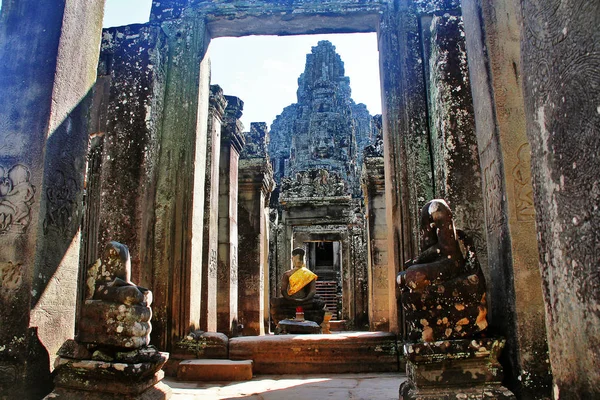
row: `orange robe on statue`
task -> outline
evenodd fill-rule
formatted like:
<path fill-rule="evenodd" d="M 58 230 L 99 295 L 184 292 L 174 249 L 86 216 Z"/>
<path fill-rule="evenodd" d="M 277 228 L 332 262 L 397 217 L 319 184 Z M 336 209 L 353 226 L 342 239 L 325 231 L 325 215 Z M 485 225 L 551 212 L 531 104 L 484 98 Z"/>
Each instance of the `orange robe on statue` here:
<path fill-rule="evenodd" d="M 287 291 L 290 296 L 298 292 L 307 285 L 313 281 L 317 279 L 317 275 L 304 266 L 296 270 L 289 278 L 289 283 Z"/>

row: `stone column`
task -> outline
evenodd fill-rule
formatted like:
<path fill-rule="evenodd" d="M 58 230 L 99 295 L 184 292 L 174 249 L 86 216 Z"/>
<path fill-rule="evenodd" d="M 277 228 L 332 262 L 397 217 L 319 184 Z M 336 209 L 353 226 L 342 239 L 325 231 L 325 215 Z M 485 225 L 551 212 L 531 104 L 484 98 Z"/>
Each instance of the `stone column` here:
<path fill-rule="evenodd" d="M 0 25 L 0 147 L 0 304 L 0 393 L 9 398 L 41 398 L 49 391 L 50 377 L 49 353 L 53 357 L 63 341 L 73 336 L 74 330 L 80 243 L 80 226 L 83 210 L 83 180 L 88 138 L 88 111 L 91 100 L 90 92 L 95 80 L 104 1 L 76 1 L 49 3 L 30 0 L 16 2 L 3 2 Z"/>
<path fill-rule="evenodd" d="M 531 399 L 550 396 L 551 377 L 549 369 L 541 278 L 539 269 L 538 238 L 536 233 L 529 140 L 526 134 L 523 92 L 522 84 L 527 81 L 521 76 L 521 56 L 520 45 L 522 15 L 519 1 L 513 0 L 500 2 L 484 0 L 462 0 L 470 78 L 472 89 L 478 147 L 482 173 L 489 271 L 488 288 L 489 320 L 491 328 L 508 339 L 503 360 L 506 386 L 520 398 Z M 573 339 L 569 343 L 582 343 L 586 341 Z"/>
<path fill-rule="evenodd" d="M 431 165 L 428 137 L 427 112 L 420 41 L 418 36 L 413 33 L 418 31 L 418 18 L 414 2 L 407 0 L 399 0 L 397 6 L 390 5 L 382 16 L 378 33 L 383 110 L 384 152 L 385 165 L 386 195 L 386 218 L 388 225 L 388 260 L 390 267 L 397 273 L 402 267 L 405 261 L 416 255 L 418 244 L 418 213 L 421 206 L 433 196 Z M 395 332 L 403 329 L 396 315 L 390 322 L 391 329 Z M 397 315 L 396 304 L 393 314 Z"/>
<path fill-rule="evenodd" d="M 227 107 L 225 111 L 225 123 L 222 129 L 220 162 L 219 167 L 219 201 L 218 224 L 217 284 L 217 330 L 230 336 L 237 336 L 238 314 L 238 178 L 238 167 L 239 155 L 244 146 L 244 141 L 243 127 L 239 119 L 242 115 L 243 103 L 239 98 L 232 96 L 225 96 L 227 103 Z"/>
<path fill-rule="evenodd" d="M 89 175 L 101 174 L 96 180 L 88 180 L 87 197 L 88 213 L 85 218 L 86 238 L 85 267 L 90 265 L 100 256 L 95 241 L 101 248 L 112 240 L 127 244 L 130 251 L 133 279 L 145 288 L 152 284 L 150 233 L 154 223 L 153 217 L 155 180 L 157 169 L 166 78 L 165 63 L 167 52 L 166 37 L 159 27 L 153 26 L 133 25 L 104 30 L 92 115 L 93 128 L 89 136 L 102 139 L 102 156 L 100 165 L 90 165 Z"/>
<path fill-rule="evenodd" d="M 423 41 L 427 43 L 425 50 L 426 69 L 428 80 L 430 131 L 434 180 L 434 197 L 445 199 L 452 209 L 455 225 L 461 229 L 474 241 L 478 259 L 489 282 L 490 276 L 487 260 L 487 246 L 485 236 L 485 224 L 481 174 L 475 129 L 473 108 L 462 17 L 457 11 L 436 13 L 431 17 L 422 17 L 422 31 Z"/>
<path fill-rule="evenodd" d="M 384 160 L 382 154 L 371 154 L 367 152 L 364 157 L 363 172 L 363 189 L 365 200 L 366 217 L 367 221 L 368 271 L 369 323 L 370 330 L 377 331 L 388 331 L 390 327 L 389 322 L 391 317 L 389 312 L 395 308 L 389 306 L 391 301 L 395 302 L 395 271 L 389 271 L 388 261 L 387 230 L 385 200 L 385 189 Z"/>
<path fill-rule="evenodd" d="M 238 208 L 239 226 L 239 249 L 238 254 L 240 262 L 238 269 L 239 282 L 238 293 L 239 307 L 238 305 L 239 321 L 244 326 L 241 333 L 245 336 L 255 336 L 264 334 L 265 305 L 265 291 L 269 288 L 265 284 L 265 269 L 269 267 L 265 262 L 265 243 L 267 239 L 265 208 L 268 204 L 268 198 L 274 186 L 273 171 L 267 153 L 268 132 L 266 123 L 252 123 L 250 132 L 246 134 L 246 143 L 240 159 L 238 180 L 239 186 L 239 204 Z"/>
<path fill-rule="evenodd" d="M 529 146 L 517 149 L 511 171 L 517 216 L 526 217 L 526 224 L 531 225 L 531 194 L 529 179 L 533 181 L 537 233 L 548 342 L 553 379 L 553 398 L 600 398 L 600 268 L 600 61 L 599 56 L 600 32 L 597 25 L 600 20 L 600 4 L 596 2 L 573 2 L 525 0 L 519 2 L 522 11 L 521 52 L 522 68 L 515 70 L 521 71 L 525 109 L 526 130 L 531 150 L 531 175 L 528 168 Z M 523 286 L 535 284 L 536 319 L 524 325 L 523 330 L 534 335 L 543 332 L 540 319 L 538 271 L 532 268 L 522 272 Z M 540 344 L 541 340 L 534 336 L 529 343 Z M 523 303 L 531 301 L 522 290 Z M 520 39 L 511 31 L 516 42 Z"/>
<path fill-rule="evenodd" d="M 172 344 L 188 334 L 190 329 L 199 326 L 201 289 L 204 206 L 204 190 L 209 92 L 209 61 L 204 56 L 210 40 L 203 15 L 190 11 L 178 18 L 159 24 L 166 34 L 169 51 L 162 129 L 165 133 L 161 138 L 157 171 L 153 230 L 152 237 L 153 284 L 152 289 L 155 299 L 153 310 L 153 344 L 162 349 L 170 349 Z"/>
<path fill-rule="evenodd" d="M 221 88 L 217 85 L 211 85 L 208 126 L 205 190 L 204 232 L 202 254 L 202 263 L 204 267 L 202 271 L 201 325 L 202 330 L 210 332 L 217 332 L 217 262 L 218 242 L 219 172 L 221 145 L 221 134 L 224 112 L 227 104 Z"/>

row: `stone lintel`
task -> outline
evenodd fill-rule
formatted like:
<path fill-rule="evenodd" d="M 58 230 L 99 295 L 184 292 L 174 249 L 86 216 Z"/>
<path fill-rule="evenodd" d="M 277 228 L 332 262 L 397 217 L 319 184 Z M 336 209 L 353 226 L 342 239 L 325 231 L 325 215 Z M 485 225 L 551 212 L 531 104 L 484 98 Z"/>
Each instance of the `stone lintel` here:
<path fill-rule="evenodd" d="M 179 18 L 187 14 L 196 14 L 205 15 L 210 33 L 212 37 L 259 35 L 289 35 L 327 33 L 375 32 L 378 26 L 380 13 L 389 6 L 390 0 L 364 0 L 360 2 L 340 0 L 325 0 L 305 1 L 301 0 L 249 1 L 233 3 L 229 1 L 192 1 L 187 2 L 163 1 L 154 3 L 151 14 L 151 21 L 163 21 Z"/>
<path fill-rule="evenodd" d="M 461 5 L 460 0 L 418 0 L 414 1 L 417 13 L 422 14 L 432 14 L 444 12 L 444 13 L 454 11 L 460 13 Z"/>
<path fill-rule="evenodd" d="M 309 205 L 311 206 L 326 205 L 349 205 L 352 201 L 350 194 L 345 196 L 335 196 L 313 197 L 308 197 L 290 198 L 282 197 L 280 202 L 284 209 L 289 209 L 295 207 L 301 207 Z"/>

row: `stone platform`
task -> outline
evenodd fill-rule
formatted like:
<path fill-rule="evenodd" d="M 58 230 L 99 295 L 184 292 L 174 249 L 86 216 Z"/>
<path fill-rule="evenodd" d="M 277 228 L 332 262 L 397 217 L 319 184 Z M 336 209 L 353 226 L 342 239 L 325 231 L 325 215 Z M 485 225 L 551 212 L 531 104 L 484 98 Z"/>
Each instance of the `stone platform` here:
<path fill-rule="evenodd" d="M 270 335 L 266 336 L 232 338 L 229 343 L 229 358 L 233 360 L 254 360 L 253 370 L 255 374 L 307 374 L 330 373 L 387 372 L 399 372 L 399 356 L 396 337 L 393 333 L 379 332 L 347 332 L 336 334 Z"/>

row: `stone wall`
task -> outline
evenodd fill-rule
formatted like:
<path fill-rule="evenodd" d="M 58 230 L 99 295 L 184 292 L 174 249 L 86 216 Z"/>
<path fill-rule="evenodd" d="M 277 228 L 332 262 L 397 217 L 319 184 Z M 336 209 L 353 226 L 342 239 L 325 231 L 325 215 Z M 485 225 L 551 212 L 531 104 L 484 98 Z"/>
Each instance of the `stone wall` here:
<path fill-rule="evenodd" d="M 80 223 L 83 213 L 82 200 L 88 125 L 87 113 L 91 99 L 90 92 L 95 78 L 103 10 L 103 1 L 76 1 L 59 2 L 51 7 L 38 1 L 3 2 L 0 19 L 0 100 L 3 105 L 0 114 L 0 246 L 0 364 L 2 371 L 0 390 L 2 398 L 40 398 L 48 391 L 50 367 L 49 354 L 53 358 L 61 343 L 74 334 L 75 309 L 79 263 Z"/>
<path fill-rule="evenodd" d="M 490 328 L 507 338 L 507 344 L 501 360 L 505 368 L 505 384 L 520 397 L 532 399 L 550 395 L 550 380 L 544 320 L 544 309 L 538 263 L 537 241 L 534 218 L 535 213 L 532 200 L 531 173 L 529 167 L 529 143 L 525 130 L 525 118 L 522 90 L 523 79 L 520 64 L 521 54 L 519 46 L 521 16 L 518 1 L 498 2 L 464 0 L 462 7 L 465 24 L 466 42 L 473 96 L 477 137 L 483 180 L 484 204 L 488 250 L 489 275 L 488 284 Z"/>
<path fill-rule="evenodd" d="M 527 134 L 531 148 L 531 167 L 536 213 L 537 233 L 551 364 L 554 381 L 553 394 L 555 398 L 598 398 L 600 394 L 600 286 L 598 263 L 600 259 L 599 213 L 600 201 L 600 33 L 598 29 L 600 6 L 599 2 L 571 2 L 526 0 L 521 2 L 523 25 L 521 37 L 522 64 Z M 521 157 L 526 162 L 528 152 Z"/>

